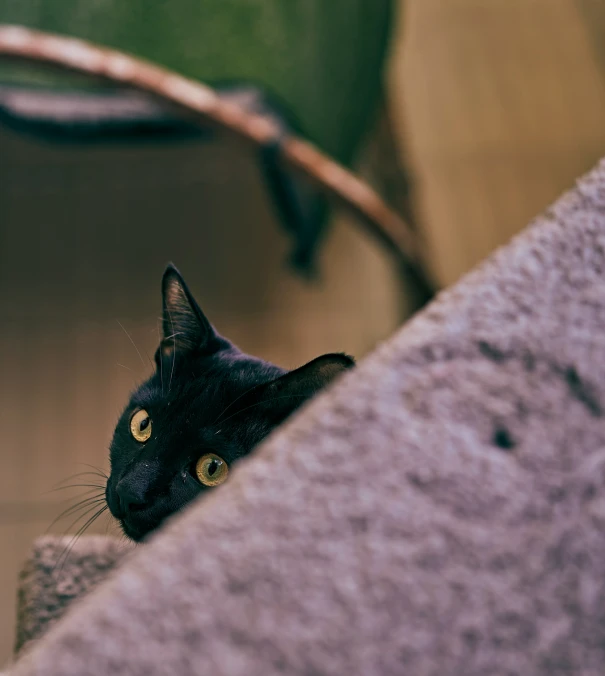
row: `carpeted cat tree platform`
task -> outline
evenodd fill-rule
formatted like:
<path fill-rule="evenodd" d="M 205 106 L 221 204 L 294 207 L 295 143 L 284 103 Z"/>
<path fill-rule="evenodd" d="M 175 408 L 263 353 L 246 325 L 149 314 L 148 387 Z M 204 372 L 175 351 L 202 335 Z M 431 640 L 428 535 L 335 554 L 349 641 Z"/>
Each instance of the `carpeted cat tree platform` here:
<path fill-rule="evenodd" d="M 60 574 L 51 571 L 62 544 L 50 538 L 37 543 L 22 581 L 19 641 L 23 648 L 10 676 L 190 675 L 263 676 L 280 673 L 307 675 L 552 675 L 603 676 L 605 659 L 605 162 L 519 237 L 449 291 L 277 433 L 236 470 L 228 483 L 178 516 L 146 544 L 125 554 L 112 540 L 82 539 Z M 75 596 L 82 596 L 59 621 L 52 621 Z"/>

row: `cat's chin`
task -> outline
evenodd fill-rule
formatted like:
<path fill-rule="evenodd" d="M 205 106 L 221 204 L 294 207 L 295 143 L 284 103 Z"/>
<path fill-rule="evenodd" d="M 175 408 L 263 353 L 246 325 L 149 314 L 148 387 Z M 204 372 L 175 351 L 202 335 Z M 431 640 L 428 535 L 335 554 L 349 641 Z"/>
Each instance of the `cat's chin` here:
<path fill-rule="evenodd" d="M 125 521 L 121 521 L 120 524 L 123 531 L 126 536 L 131 540 L 135 542 L 140 542 L 146 538 L 156 527 L 144 526 L 136 526 L 132 524 L 129 524 Z"/>

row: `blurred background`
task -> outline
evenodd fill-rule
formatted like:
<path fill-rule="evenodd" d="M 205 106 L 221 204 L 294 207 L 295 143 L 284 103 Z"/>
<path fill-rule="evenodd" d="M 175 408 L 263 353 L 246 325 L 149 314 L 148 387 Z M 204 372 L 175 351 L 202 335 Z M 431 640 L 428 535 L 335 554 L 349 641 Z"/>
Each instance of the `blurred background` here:
<path fill-rule="evenodd" d="M 305 195 L 297 233 L 285 227 L 256 151 L 218 133 L 192 134 L 159 126 L 152 133 L 130 128 L 117 133 L 61 134 L 55 122 L 23 120 L 10 97 L 17 85 L 64 94 L 67 83 L 42 70 L 37 73 L 0 60 L 0 457 L 0 662 L 9 658 L 12 649 L 17 575 L 33 538 L 45 532 L 68 496 L 47 491 L 89 464 L 108 470 L 107 450 L 115 422 L 131 391 L 150 371 L 149 356 L 157 347 L 161 273 L 167 261 L 174 260 L 215 326 L 244 350 L 291 368 L 326 351 L 346 351 L 361 358 L 399 327 L 415 309 L 413 284 L 403 278 L 390 253 L 343 211 L 326 211 L 320 197 Z M 605 154 L 605 3 L 601 0 L 314 0 L 174 0 L 170 3 L 135 0 L 65 0 L 54 2 L 0 0 L 0 23 L 15 23 L 83 38 L 120 48 L 210 84 L 237 81 L 255 85 L 274 95 L 291 128 L 361 175 L 417 227 L 429 246 L 427 265 L 441 288 L 449 285 L 517 232 Z M 70 518 L 53 525 L 53 532 L 76 531 Z M 104 520 L 92 529 L 101 533 L 112 527 Z M 298 269 L 287 263 L 298 250 Z"/>

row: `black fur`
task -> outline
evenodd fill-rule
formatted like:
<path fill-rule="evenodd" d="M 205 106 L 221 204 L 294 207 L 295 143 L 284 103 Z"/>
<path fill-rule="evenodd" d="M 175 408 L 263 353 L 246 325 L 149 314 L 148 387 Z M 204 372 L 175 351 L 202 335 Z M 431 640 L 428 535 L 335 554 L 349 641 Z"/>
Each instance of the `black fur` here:
<path fill-rule="evenodd" d="M 201 311 L 176 268 L 169 265 L 162 280 L 163 312 L 163 336 L 155 356 L 156 369 L 152 376 L 133 394 L 116 427 L 110 450 L 111 472 L 106 489 L 106 499 L 111 512 L 120 522 L 126 535 L 137 541 L 156 528 L 169 516 L 207 490 L 218 490 L 204 486 L 196 479 L 195 464 L 202 455 L 209 452 L 219 455 L 230 467 L 252 449 L 302 404 L 354 363 L 350 357 L 340 354 L 327 354 L 291 372 L 245 354 L 218 334 Z M 149 414 L 152 426 L 151 437 L 146 443 L 137 442 L 130 433 L 130 418 L 137 409 L 145 409 Z"/>

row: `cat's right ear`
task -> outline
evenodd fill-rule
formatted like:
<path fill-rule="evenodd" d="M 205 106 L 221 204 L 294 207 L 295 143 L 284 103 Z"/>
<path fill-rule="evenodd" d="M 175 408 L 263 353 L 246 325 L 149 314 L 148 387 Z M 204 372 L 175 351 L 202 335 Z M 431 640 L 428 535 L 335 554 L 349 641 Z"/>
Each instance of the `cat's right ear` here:
<path fill-rule="evenodd" d="M 346 371 L 354 367 L 355 363 L 352 357 L 344 354 L 325 354 L 304 365 L 250 391 L 247 395 L 247 400 L 242 400 L 242 412 L 254 406 L 259 413 L 264 412 L 276 424 L 280 423 L 308 400 L 331 383 Z"/>
<path fill-rule="evenodd" d="M 164 273 L 162 280 L 162 334 L 160 344 L 156 353 L 156 361 L 159 365 L 162 358 L 168 357 L 172 358 L 194 352 L 209 354 L 216 352 L 221 346 L 221 340 L 210 323 L 201 310 L 193 297 L 180 273 L 173 265 L 169 264 Z"/>

